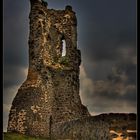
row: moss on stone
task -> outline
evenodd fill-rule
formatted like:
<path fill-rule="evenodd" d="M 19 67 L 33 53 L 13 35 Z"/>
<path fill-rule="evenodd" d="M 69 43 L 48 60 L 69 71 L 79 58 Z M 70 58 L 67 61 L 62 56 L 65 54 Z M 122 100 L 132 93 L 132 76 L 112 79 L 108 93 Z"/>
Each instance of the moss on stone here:
<path fill-rule="evenodd" d="M 69 59 L 65 56 L 64 56 L 60 58 L 59 61 L 60 64 L 68 66 L 69 62 Z"/>

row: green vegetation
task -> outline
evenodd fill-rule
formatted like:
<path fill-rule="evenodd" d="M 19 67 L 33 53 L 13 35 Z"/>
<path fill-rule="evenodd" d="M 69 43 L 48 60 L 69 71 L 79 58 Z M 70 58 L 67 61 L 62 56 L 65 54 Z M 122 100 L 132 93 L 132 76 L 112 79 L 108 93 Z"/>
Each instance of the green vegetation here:
<path fill-rule="evenodd" d="M 63 65 L 68 65 L 69 63 L 69 61 L 67 57 L 65 56 L 64 56 L 60 58 L 59 63 Z"/>
<path fill-rule="evenodd" d="M 49 140 L 49 138 L 44 138 L 46 139 L 40 138 L 30 137 L 28 136 L 15 133 L 4 133 L 3 136 L 3 140 Z"/>

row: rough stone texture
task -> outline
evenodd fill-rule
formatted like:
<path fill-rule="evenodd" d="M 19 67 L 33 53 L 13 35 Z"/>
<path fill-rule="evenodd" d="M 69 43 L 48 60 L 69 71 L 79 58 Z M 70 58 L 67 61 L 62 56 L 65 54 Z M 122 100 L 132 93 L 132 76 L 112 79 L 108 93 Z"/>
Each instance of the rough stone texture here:
<path fill-rule="evenodd" d="M 90 116 L 90 115 L 87 109 L 81 102 L 79 94 L 79 68 L 81 61 L 81 55 L 80 50 L 77 49 L 77 22 L 75 12 L 73 11 L 71 6 L 66 6 L 65 10 L 56 10 L 47 8 L 47 3 L 40 0 L 30 0 L 31 4 L 31 11 L 29 16 L 30 20 L 29 50 L 29 64 L 28 75 L 26 80 L 19 89 L 18 92 L 13 101 L 9 116 L 8 127 L 8 132 L 17 132 L 23 134 L 34 136 L 46 137 L 50 136 L 55 139 L 76 140 L 112 140 L 116 137 L 115 134 L 112 134 L 113 131 L 120 133 L 121 132 L 125 137 L 129 135 L 135 139 L 136 133 L 131 134 L 126 131 L 129 130 L 136 130 L 136 114 L 104 114 L 97 116 Z M 66 54 L 67 55 L 63 56 L 63 41 L 64 39 L 66 43 Z"/>
<path fill-rule="evenodd" d="M 52 118 L 52 124 L 59 122 L 68 121 L 73 119 L 86 117 L 90 115 L 87 109 L 81 102 L 79 94 L 79 66 L 81 62 L 81 55 L 80 50 L 77 49 L 77 22 L 75 14 L 72 10 L 72 6 L 66 6 L 65 10 L 59 10 L 47 9 L 47 3 L 40 1 L 35 0 L 31 0 L 31 11 L 29 16 L 30 20 L 29 50 L 29 67 L 27 79 L 22 85 L 13 101 L 11 109 L 9 116 L 8 131 L 9 132 L 13 131 L 25 134 L 36 136 L 40 136 L 44 137 L 49 135 L 49 129 L 50 115 Z M 62 53 L 63 45 L 62 40 L 65 40 L 66 44 L 66 55 L 62 57 Z"/>
<path fill-rule="evenodd" d="M 103 114 L 96 116 L 91 116 L 86 118 L 78 119 L 72 121 L 60 123 L 55 124 L 52 129 L 52 134 L 53 138 L 58 139 L 65 140 L 63 139 L 76 140 L 113 140 L 113 138 L 117 138 L 118 137 L 117 133 L 121 134 L 123 140 L 124 138 L 124 140 L 128 137 L 131 137 L 131 139 L 136 139 L 136 134 L 135 130 L 137 129 L 136 126 L 136 114 L 132 114 L 114 113 L 116 114 L 111 113 L 109 114 Z M 129 130 L 134 131 L 133 133 L 128 131 Z M 116 133 L 111 133 L 114 131 Z"/>
<path fill-rule="evenodd" d="M 54 127 L 53 133 L 52 135 L 54 139 L 60 139 L 81 140 L 109 140 L 109 126 L 107 122 L 100 120 L 96 121 L 96 119 L 92 118 L 93 119 L 86 117 L 88 118 L 74 120 L 69 122 L 61 123 L 57 123 Z"/>

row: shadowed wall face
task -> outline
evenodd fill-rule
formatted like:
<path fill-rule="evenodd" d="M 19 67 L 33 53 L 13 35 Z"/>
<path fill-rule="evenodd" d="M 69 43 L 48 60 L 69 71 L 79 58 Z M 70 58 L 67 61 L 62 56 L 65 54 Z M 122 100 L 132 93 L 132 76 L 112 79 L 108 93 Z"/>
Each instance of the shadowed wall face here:
<path fill-rule="evenodd" d="M 123 113 L 111 113 L 107 114 L 103 114 L 95 116 L 92 116 L 84 118 L 71 121 L 70 122 L 58 123 L 57 124 L 53 126 L 53 135 L 55 139 L 67 139 L 74 140 L 72 139 L 81 140 L 136 140 L 136 134 L 137 130 L 136 125 L 136 114 L 130 113 L 131 114 Z"/>
<path fill-rule="evenodd" d="M 17 94 L 13 101 L 9 116 L 8 129 L 9 132 L 17 132 L 30 135 L 47 137 L 49 135 L 50 119 L 51 116 L 52 120 L 52 125 L 58 122 L 68 121 L 73 119 L 82 118 L 90 115 L 87 109 L 81 102 L 79 94 L 79 68 L 81 61 L 81 55 L 80 50 L 77 49 L 77 23 L 75 14 L 72 10 L 72 6 L 66 6 L 65 10 L 55 10 L 47 8 L 47 3 L 35 0 L 31 0 L 31 11 L 29 16 L 30 20 L 29 50 L 29 64 L 28 75 L 26 80 L 19 89 Z M 63 51 L 63 40 L 66 44 L 65 48 L 66 52 L 65 56 L 62 55 Z"/>

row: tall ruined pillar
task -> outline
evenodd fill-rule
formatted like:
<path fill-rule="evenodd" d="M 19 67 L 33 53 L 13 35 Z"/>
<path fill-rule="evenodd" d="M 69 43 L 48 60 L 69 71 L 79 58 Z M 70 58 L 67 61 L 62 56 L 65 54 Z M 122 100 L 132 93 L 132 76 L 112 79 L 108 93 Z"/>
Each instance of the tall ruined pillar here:
<path fill-rule="evenodd" d="M 49 135 L 50 119 L 51 117 L 52 125 L 59 122 L 63 122 L 75 119 L 80 118 L 86 117 L 90 115 L 87 109 L 81 102 L 79 94 L 79 68 L 81 61 L 81 57 L 80 50 L 77 49 L 77 23 L 75 13 L 70 6 L 66 6 L 65 10 L 55 10 L 47 8 L 47 3 L 40 0 L 30 0 L 31 5 L 31 9 L 29 17 L 30 19 L 29 51 L 29 64 L 28 75 L 26 80 L 19 89 L 18 92 L 13 101 L 9 116 L 8 128 L 8 132 L 17 132 L 29 135 L 46 137 Z M 63 52 L 64 48 L 66 48 L 66 52 Z M 65 46 L 63 42 L 65 42 Z"/>

